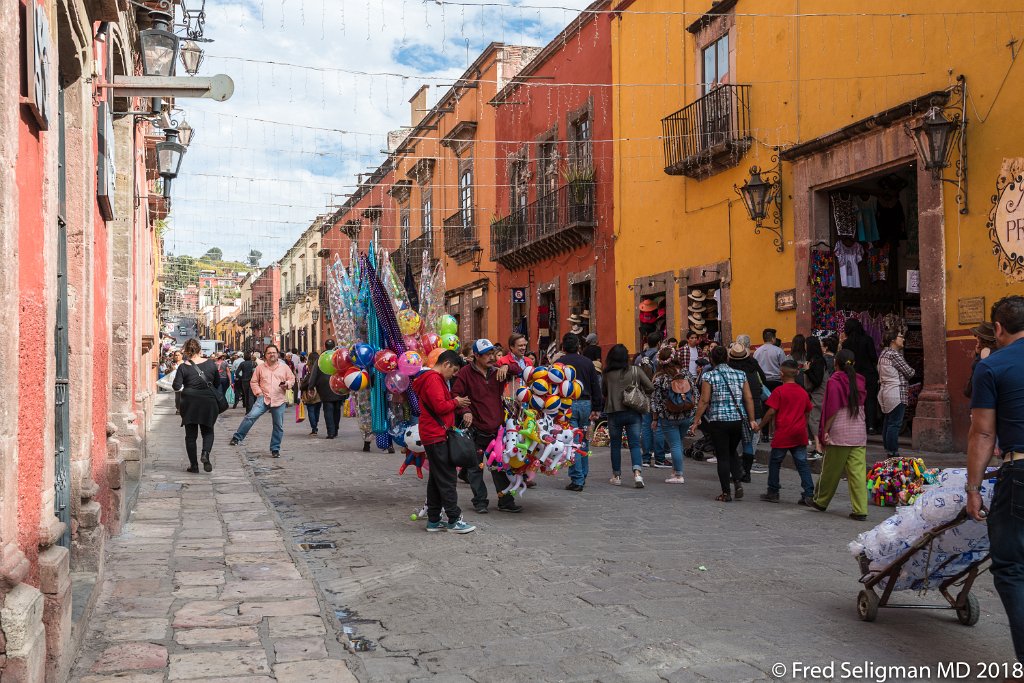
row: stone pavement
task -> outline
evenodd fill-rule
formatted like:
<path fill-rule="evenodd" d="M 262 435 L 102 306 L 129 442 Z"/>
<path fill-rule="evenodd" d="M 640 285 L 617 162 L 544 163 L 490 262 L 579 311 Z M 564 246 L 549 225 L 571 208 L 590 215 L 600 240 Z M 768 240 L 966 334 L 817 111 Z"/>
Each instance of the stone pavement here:
<path fill-rule="evenodd" d="M 348 638 L 360 651 L 352 670 L 361 681 L 417 681 L 432 678 L 457 681 L 740 681 L 773 679 L 773 663 L 847 661 L 885 665 L 936 665 L 939 661 L 1006 662 L 1012 655 L 1007 620 L 986 573 L 974 587 L 983 612 L 976 628 L 961 627 L 951 611 L 882 609 L 876 623 L 859 622 L 855 611 L 859 572 L 845 545 L 857 534 L 882 520 L 892 511 L 871 507 L 869 524 L 848 520 L 849 500 L 843 488 L 826 514 L 798 507 L 798 479 L 794 471 L 783 471 L 781 505 L 760 502 L 767 476 L 758 474 L 742 502 L 716 503 L 717 479 L 713 465 L 687 461 L 686 485 L 664 485 L 671 470 L 644 470 L 648 488 L 611 487 L 608 449 L 596 450 L 586 490 L 580 494 L 563 491 L 566 477 L 545 478 L 523 498 L 525 512 L 516 516 L 492 511 L 485 516 L 471 512 L 468 487 L 459 485 L 460 501 L 478 532 L 464 536 L 424 533 L 424 523 L 408 519 L 424 500 L 425 484 L 410 470 L 398 477 L 402 456 L 363 452 L 353 420 L 345 420 L 339 440 L 308 437 L 308 426 L 288 419 L 282 459 L 268 458 L 269 422 L 258 424 L 242 448 L 267 497 L 292 535 L 337 546 L 303 554 Z M 904 594 L 901 601 L 940 604 L 935 592 L 926 596 Z"/>
<path fill-rule="evenodd" d="M 241 454 L 226 444 L 240 417 L 240 411 L 229 411 L 218 423 L 213 473 L 186 474 L 183 434 L 168 394 L 160 396 L 137 506 L 122 535 L 109 542 L 105 573 L 71 679 L 83 683 L 155 683 L 165 681 L 293 682 L 355 680 L 347 667 L 345 650 L 336 638 L 335 623 L 322 613 L 317 591 L 303 563 L 292 558 L 292 547 L 278 527 L 276 517 L 256 490 L 241 461 Z"/>

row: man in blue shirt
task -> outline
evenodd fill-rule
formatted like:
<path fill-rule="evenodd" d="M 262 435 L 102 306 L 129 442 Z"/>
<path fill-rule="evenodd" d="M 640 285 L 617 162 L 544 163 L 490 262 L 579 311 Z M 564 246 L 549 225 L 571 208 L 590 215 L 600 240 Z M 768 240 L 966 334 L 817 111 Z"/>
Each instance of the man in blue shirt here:
<path fill-rule="evenodd" d="M 1014 502 L 1019 509 L 1024 488 L 1024 296 L 1007 296 L 996 302 L 990 311 L 998 350 L 979 363 L 974 374 L 968 454 L 967 513 L 978 522 L 987 517 L 991 551 L 991 574 L 1007 614 L 1016 657 L 1024 663 L 1024 517 L 1014 510 Z M 990 510 L 984 510 L 979 489 L 997 442 L 1002 454 L 1002 465 L 998 472 Z"/>

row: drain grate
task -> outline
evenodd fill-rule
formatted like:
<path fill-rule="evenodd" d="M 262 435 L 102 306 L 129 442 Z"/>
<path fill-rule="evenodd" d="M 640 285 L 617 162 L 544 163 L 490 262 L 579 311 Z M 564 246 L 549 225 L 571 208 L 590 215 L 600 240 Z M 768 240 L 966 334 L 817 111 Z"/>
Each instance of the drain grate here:
<path fill-rule="evenodd" d="M 334 542 L 325 541 L 321 542 L 299 543 L 299 548 L 306 551 L 330 549 L 334 549 L 337 547 Z"/>

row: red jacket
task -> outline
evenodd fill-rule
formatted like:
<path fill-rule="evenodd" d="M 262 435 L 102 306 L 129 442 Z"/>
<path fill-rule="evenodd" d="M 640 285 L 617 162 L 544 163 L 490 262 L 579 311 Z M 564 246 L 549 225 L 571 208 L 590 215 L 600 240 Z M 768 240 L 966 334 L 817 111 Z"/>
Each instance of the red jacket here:
<path fill-rule="evenodd" d="M 507 365 L 510 366 L 509 376 L 512 377 L 522 378 L 523 371 L 520 367 L 518 361 L 511 352 L 498 358 L 496 366 L 499 367 Z M 532 362 L 529 357 L 524 356 L 523 360 L 526 367 L 528 368 L 532 367 Z"/>
<path fill-rule="evenodd" d="M 414 379 L 412 386 L 423 408 L 420 416 L 419 427 L 421 440 L 424 445 L 431 445 L 444 442 L 447 438 L 447 429 L 454 426 L 456 404 L 443 377 L 437 371 L 429 370 L 422 373 Z M 428 408 L 445 424 L 444 430 L 429 412 Z"/>

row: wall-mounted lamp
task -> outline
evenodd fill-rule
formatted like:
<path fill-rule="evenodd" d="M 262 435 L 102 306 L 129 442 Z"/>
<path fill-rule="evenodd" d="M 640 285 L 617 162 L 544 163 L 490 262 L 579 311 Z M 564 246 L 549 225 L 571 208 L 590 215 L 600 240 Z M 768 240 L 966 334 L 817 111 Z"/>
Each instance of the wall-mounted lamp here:
<path fill-rule="evenodd" d="M 937 102 L 933 102 L 923 118 L 913 125 L 905 124 L 903 129 L 914 141 L 920 159 L 925 169 L 930 171 L 936 181 L 943 181 L 955 185 L 958 191 L 955 199 L 961 214 L 966 214 L 968 210 L 967 198 L 966 77 L 960 74 L 957 79 L 957 84 L 951 87 L 949 91 L 954 102 L 941 107 Z M 954 170 L 954 179 L 943 178 L 943 171 L 950 166 L 950 157 L 954 147 L 958 150 L 958 156 Z M 952 118 L 946 116 L 946 111 L 952 112 Z"/>
<path fill-rule="evenodd" d="M 776 236 L 773 241 L 777 251 L 782 254 L 784 247 L 782 220 L 781 162 L 777 153 L 773 153 L 771 159 L 776 165 L 764 172 L 756 165 L 750 168 L 750 177 L 741 188 L 734 185 L 734 189 L 741 197 L 749 218 L 755 222 L 754 234 L 760 234 L 762 229 L 773 232 Z M 767 176 L 767 181 L 763 176 Z"/>
<path fill-rule="evenodd" d="M 170 181 L 177 177 L 186 149 L 184 145 L 179 142 L 178 130 L 172 128 L 165 130 L 165 140 L 156 144 L 157 163 L 159 174 L 163 180 L 165 198 L 170 196 Z"/>
<path fill-rule="evenodd" d="M 204 58 L 204 52 L 195 41 L 187 40 L 181 45 L 180 52 L 180 59 L 187 73 L 191 76 L 196 76 Z"/>
<path fill-rule="evenodd" d="M 484 249 L 478 245 L 472 248 L 473 256 L 473 265 L 472 272 L 479 273 L 486 273 L 497 274 L 498 271 L 494 270 L 483 270 L 480 268 Z"/>

